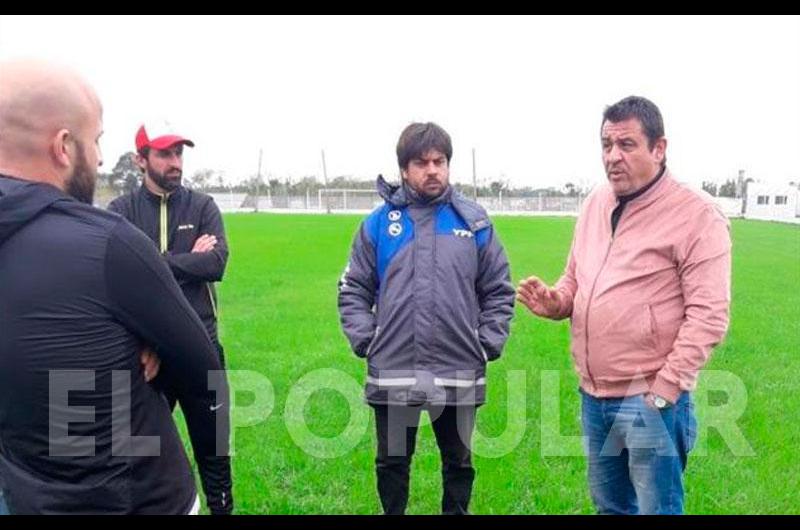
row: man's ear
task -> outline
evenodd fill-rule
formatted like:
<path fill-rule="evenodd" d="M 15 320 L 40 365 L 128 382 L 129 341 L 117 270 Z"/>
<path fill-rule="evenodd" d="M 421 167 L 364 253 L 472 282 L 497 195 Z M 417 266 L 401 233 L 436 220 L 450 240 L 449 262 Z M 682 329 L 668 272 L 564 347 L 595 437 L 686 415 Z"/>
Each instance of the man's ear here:
<path fill-rule="evenodd" d="M 50 154 L 54 163 L 59 169 L 64 170 L 68 169 L 73 165 L 72 158 L 75 147 L 75 142 L 73 137 L 68 129 L 61 129 L 53 136 L 50 145 Z"/>
<path fill-rule="evenodd" d="M 654 146 L 653 152 L 656 159 L 659 165 L 663 163 L 666 155 L 667 139 L 664 137 L 660 137 L 656 142 Z"/>
<path fill-rule="evenodd" d="M 147 161 L 145 157 L 140 153 L 137 152 L 135 155 L 134 161 L 141 171 L 144 173 L 146 172 L 146 167 Z"/>

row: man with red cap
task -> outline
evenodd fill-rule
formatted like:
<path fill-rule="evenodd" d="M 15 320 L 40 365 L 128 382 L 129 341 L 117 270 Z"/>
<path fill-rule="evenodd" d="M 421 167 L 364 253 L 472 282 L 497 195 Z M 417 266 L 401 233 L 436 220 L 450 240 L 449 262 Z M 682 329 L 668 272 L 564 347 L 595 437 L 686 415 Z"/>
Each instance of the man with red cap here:
<path fill-rule="evenodd" d="M 194 142 L 174 132 L 168 122 L 140 125 L 135 137 L 136 161 L 143 173 L 143 182 L 139 189 L 115 199 L 109 204 L 108 209 L 121 215 L 145 233 L 154 243 L 166 262 L 188 301 L 199 316 L 218 352 L 221 364 L 225 368 L 224 350 L 219 340 L 217 328 L 217 299 L 214 283 L 222 280 L 228 257 L 228 249 L 220 210 L 210 196 L 182 186 L 183 151 L 185 146 L 194 147 Z M 169 366 L 162 366 L 155 382 L 161 381 L 171 408 L 175 406 L 175 397 L 169 389 L 175 379 L 182 376 L 170 370 Z M 221 489 L 230 484 L 229 468 L 220 461 L 220 470 L 228 469 L 228 476 L 202 477 L 205 486 L 208 479 L 224 481 Z"/>

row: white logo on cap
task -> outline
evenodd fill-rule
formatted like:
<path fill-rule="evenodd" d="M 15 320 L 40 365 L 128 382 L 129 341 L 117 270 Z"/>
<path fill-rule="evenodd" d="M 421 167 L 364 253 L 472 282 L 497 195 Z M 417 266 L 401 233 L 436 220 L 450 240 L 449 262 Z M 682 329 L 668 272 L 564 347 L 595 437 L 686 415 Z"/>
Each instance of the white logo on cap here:
<path fill-rule="evenodd" d="M 394 223 L 390 224 L 388 228 L 388 231 L 391 236 L 395 237 L 401 234 L 402 230 L 402 226 L 398 223 Z"/>
<path fill-rule="evenodd" d="M 398 210 L 393 210 L 388 213 L 388 219 L 393 222 L 394 222 L 398 221 L 401 217 L 402 213 Z"/>

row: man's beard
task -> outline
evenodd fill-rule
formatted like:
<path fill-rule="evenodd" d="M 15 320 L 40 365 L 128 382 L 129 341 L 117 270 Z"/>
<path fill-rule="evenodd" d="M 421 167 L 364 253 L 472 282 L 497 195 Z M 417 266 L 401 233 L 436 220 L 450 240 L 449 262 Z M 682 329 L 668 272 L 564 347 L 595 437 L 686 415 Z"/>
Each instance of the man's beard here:
<path fill-rule="evenodd" d="M 182 170 L 169 170 L 174 174 L 168 177 L 167 173 L 160 173 L 156 171 L 148 164 L 147 169 L 147 174 L 156 185 L 167 192 L 172 192 L 182 185 Z M 176 172 L 178 176 L 174 176 Z"/>
<path fill-rule="evenodd" d="M 93 204 L 97 175 L 97 168 L 91 168 L 88 162 L 82 142 L 76 140 L 77 154 L 74 171 L 66 181 L 65 188 L 66 193 L 81 202 L 88 204 Z"/>

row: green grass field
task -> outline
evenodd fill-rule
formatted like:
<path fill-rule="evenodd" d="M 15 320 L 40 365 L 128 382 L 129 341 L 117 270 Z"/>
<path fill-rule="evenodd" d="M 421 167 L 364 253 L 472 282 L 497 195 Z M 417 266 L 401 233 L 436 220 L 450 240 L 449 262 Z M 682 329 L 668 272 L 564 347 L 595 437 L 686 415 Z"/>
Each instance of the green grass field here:
<path fill-rule="evenodd" d="M 361 388 L 366 367 L 350 351 L 340 330 L 336 305 L 336 284 L 347 259 L 351 239 L 361 216 L 234 214 L 225 217 L 231 253 L 225 280 L 220 286 L 221 332 L 235 393 L 234 423 L 242 425 L 235 430 L 234 489 L 238 513 L 281 514 L 379 514 L 374 472 L 374 427 L 369 407 L 362 403 Z M 796 455 L 800 433 L 800 227 L 738 220 L 732 222 L 734 246 L 732 322 L 726 341 L 716 349 L 695 395 L 701 435 L 686 472 L 687 514 L 800 513 L 800 468 Z M 489 402 L 479 410 L 475 454 L 477 474 L 471 510 L 479 514 L 561 514 L 593 512 L 585 478 L 585 462 L 581 455 L 577 382 L 568 351 L 568 324 L 539 321 L 518 306 L 503 359 L 489 366 Z M 511 260 L 513 281 L 534 273 L 552 282 L 560 275 L 569 248 L 574 218 L 498 218 L 494 221 Z M 441 489 L 438 451 L 429 425 L 421 427 L 412 471 L 409 514 L 438 513 Z M 726 419 L 723 412 L 744 409 Z"/>

